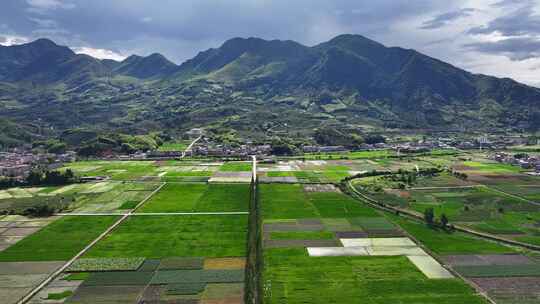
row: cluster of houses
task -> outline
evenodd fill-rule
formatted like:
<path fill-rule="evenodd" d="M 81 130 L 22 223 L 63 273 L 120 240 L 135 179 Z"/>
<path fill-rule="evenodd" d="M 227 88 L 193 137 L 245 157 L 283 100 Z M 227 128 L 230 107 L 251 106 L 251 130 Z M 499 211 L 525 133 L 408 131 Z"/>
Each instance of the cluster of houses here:
<path fill-rule="evenodd" d="M 32 169 L 38 166 L 44 167 L 50 169 L 55 169 L 59 167 L 64 163 L 68 162 L 72 162 L 76 160 L 76 153 L 72 151 L 61 154 L 42 153 L 34 154 L 24 150 L 14 149 L 7 152 L 0 152 L 0 176 L 4 177 L 23 178 L 27 176 Z"/>
<path fill-rule="evenodd" d="M 323 153 L 336 152 L 340 152 L 347 151 L 347 149 L 343 146 L 317 146 L 311 145 L 309 146 L 303 146 L 302 149 L 304 153 Z"/>
<path fill-rule="evenodd" d="M 449 142 L 450 145 L 463 150 L 472 149 L 501 150 L 503 150 L 508 147 L 515 146 L 524 145 L 529 143 L 529 139 L 525 137 L 509 136 L 481 136 L 475 139 L 467 140 L 459 140 L 455 139 Z"/>
<path fill-rule="evenodd" d="M 206 156 L 238 157 L 246 157 L 252 155 L 264 156 L 271 154 L 272 148 L 269 144 L 262 145 L 258 145 L 246 144 L 238 146 L 234 146 L 218 144 L 200 144 L 193 147 L 191 152 L 193 155 Z"/>
<path fill-rule="evenodd" d="M 358 151 L 362 151 L 377 150 L 392 149 L 400 152 L 407 153 L 427 151 L 437 148 L 450 148 L 450 146 L 444 143 L 437 141 L 422 141 L 418 142 L 396 143 L 385 143 L 367 144 L 363 144 L 353 150 Z M 340 152 L 351 151 L 343 146 L 318 146 L 312 145 L 310 146 L 303 146 L 302 149 L 304 153 L 323 153 Z"/>
<path fill-rule="evenodd" d="M 524 169 L 531 169 L 535 170 L 535 172 L 540 174 L 540 157 L 536 156 L 529 156 L 525 154 L 512 155 L 507 153 L 500 152 L 492 155 L 489 158 L 498 162 L 503 163 L 519 166 Z"/>

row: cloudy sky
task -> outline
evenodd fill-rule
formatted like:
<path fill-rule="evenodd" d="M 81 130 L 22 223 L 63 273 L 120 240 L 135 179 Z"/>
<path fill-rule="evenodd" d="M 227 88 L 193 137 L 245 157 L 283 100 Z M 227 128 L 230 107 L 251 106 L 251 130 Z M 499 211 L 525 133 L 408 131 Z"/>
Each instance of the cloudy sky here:
<path fill-rule="evenodd" d="M 347 0 L 98 0 L 2 0 L 0 4 L 0 44 L 6 45 L 23 43 L 43 36 L 70 47 L 76 51 L 102 58 L 122 59 L 131 54 L 147 55 L 158 51 L 174 62 L 179 63 L 210 47 L 219 47 L 225 40 L 235 37 L 259 37 L 267 39 L 291 39 L 311 46 L 343 33 L 360 34 L 388 45 L 415 49 L 473 72 L 511 78 L 540 87 L 540 0 L 385 0 L 369 1 Z"/>

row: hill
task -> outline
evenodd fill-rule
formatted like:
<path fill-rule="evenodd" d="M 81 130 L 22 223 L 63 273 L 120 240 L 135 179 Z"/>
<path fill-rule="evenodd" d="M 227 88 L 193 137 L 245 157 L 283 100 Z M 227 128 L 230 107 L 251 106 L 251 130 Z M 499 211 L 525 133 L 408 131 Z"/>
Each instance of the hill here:
<path fill-rule="evenodd" d="M 0 48 L 0 118 L 8 118 L 13 124 L 34 125 L 56 134 L 72 129 L 87 129 L 140 134 L 162 130 L 179 131 L 198 126 L 265 139 L 275 135 L 308 138 L 318 129 L 326 127 L 362 133 L 392 129 L 453 130 L 459 131 L 536 130 L 540 127 L 540 90 L 511 80 L 473 74 L 413 50 L 386 46 L 359 35 L 341 35 L 327 42 L 311 47 L 292 41 L 235 38 L 227 41 L 218 48 L 206 50 L 178 66 L 157 53 L 146 57 L 133 55 L 121 62 L 97 59 L 76 53 L 45 38 L 27 44 Z"/>

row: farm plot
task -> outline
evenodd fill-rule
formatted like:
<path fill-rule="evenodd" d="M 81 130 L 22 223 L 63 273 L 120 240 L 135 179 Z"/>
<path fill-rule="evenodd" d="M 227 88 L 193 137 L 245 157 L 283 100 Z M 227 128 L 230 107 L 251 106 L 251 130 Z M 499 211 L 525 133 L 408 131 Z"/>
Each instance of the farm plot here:
<path fill-rule="evenodd" d="M 249 186 L 242 184 L 207 184 L 187 183 L 183 184 L 175 183 L 168 183 L 142 207 L 140 212 L 232 212 L 247 211 L 249 200 Z"/>
<path fill-rule="evenodd" d="M 490 241 L 478 239 L 468 235 L 456 232 L 450 233 L 440 230 L 429 228 L 425 225 L 394 216 L 390 217 L 428 248 L 441 255 L 441 259 L 462 275 L 466 276 L 498 303 L 516 304 L 520 303 L 537 303 L 539 298 L 539 287 L 538 283 L 540 278 L 538 261 L 523 254 L 510 247 L 506 247 Z"/>
<path fill-rule="evenodd" d="M 116 230 L 106 238 L 97 244 L 84 258 L 125 257 L 141 257 L 152 258 L 175 257 L 234 257 L 245 256 L 245 243 L 247 227 L 247 216 L 240 215 L 216 216 L 137 216 L 129 218 Z"/>
<path fill-rule="evenodd" d="M 158 174 L 158 175 L 162 181 L 171 182 L 207 182 L 211 177 L 214 173 L 210 171 L 190 171 L 186 172 L 162 172 Z"/>
<path fill-rule="evenodd" d="M 521 199 L 496 191 L 484 186 L 474 187 L 455 187 L 415 188 L 407 190 L 387 189 L 383 195 L 370 195 L 373 197 L 388 204 L 400 206 L 404 208 L 408 208 L 421 214 L 428 208 L 432 208 L 438 219 L 444 214 L 453 222 L 481 231 L 531 243 L 540 243 L 540 238 L 535 237 L 540 232 L 538 224 L 540 220 L 539 212 L 540 206 L 533 204 Z"/>
<path fill-rule="evenodd" d="M 325 160 L 348 159 L 354 160 L 357 159 L 369 159 L 384 158 L 395 155 L 395 152 L 392 150 L 374 150 L 370 151 L 364 151 L 346 152 L 324 153 L 306 153 L 301 157 L 305 159 L 316 160 Z"/>
<path fill-rule="evenodd" d="M 137 270 L 143 263 L 145 259 L 143 258 L 111 258 L 93 259 L 89 259 L 85 258 L 76 260 L 67 270 L 67 272 L 86 272 L 109 271 L 124 271 Z"/>
<path fill-rule="evenodd" d="M 422 249 L 415 244 L 411 239 L 404 237 L 399 238 L 350 238 L 340 239 L 340 243 L 344 246 L 336 247 L 308 247 L 307 249 L 310 256 L 320 257 L 329 256 L 405 256 L 421 271 L 430 279 L 446 279 L 454 277 L 434 259 L 430 256 Z"/>
<path fill-rule="evenodd" d="M 212 176 L 208 181 L 210 183 L 250 183 L 252 179 L 252 173 L 250 172 L 230 172 L 218 171 L 220 172 L 215 172 Z"/>
<path fill-rule="evenodd" d="M 59 212 L 65 212 L 74 211 L 80 213 L 97 213 L 101 212 L 108 213 L 121 209 L 128 209 L 129 205 L 135 205 L 139 202 L 159 185 L 155 183 L 140 183 L 105 181 L 107 182 L 74 184 L 61 187 L 29 188 L 23 188 L 28 195 L 22 196 L 11 196 L 11 198 L 0 200 L 0 212 L 20 214 L 27 214 L 33 209 L 40 206 L 47 206 Z"/>
<path fill-rule="evenodd" d="M 471 181 L 458 178 L 447 172 L 443 172 L 435 176 L 425 177 L 421 177 L 417 179 L 414 188 L 431 187 L 457 187 L 470 186 L 477 185 Z"/>
<path fill-rule="evenodd" d="M 297 184 L 290 185 L 280 184 L 263 184 L 259 186 L 260 190 L 261 206 L 263 218 L 267 219 L 271 218 L 278 219 L 286 219 L 290 218 L 294 219 L 299 218 L 314 218 L 318 217 L 317 209 L 305 198 L 305 194 L 301 185 Z"/>
<path fill-rule="evenodd" d="M 242 184 L 209 184 L 207 189 L 198 201 L 195 207 L 195 212 L 235 212 L 248 211 L 248 207 L 250 196 L 250 190 L 248 185 Z"/>
<path fill-rule="evenodd" d="M 518 278 L 512 277 L 495 277 L 490 278 L 472 278 L 471 280 L 476 284 L 498 303 L 509 304 L 531 304 L 540 302 L 540 277 L 522 277 Z"/>
<path fill-rule="evenodd" d="M 121 183 L 117 182 L 111 182 L 111 185 L 101 186 L 102 189 L 105 188 L 110 190 L 98 193 L 88 193 L 78 194 L 74 203 L 71 209 L 77 213 L 108 213 L 121 210 L 132 209 L 145 198 L 154 190 L 158 187 L 158 183 L 129 183 L 125 182 Z M 92 192 L 95 188 L 91 190 Z"/>
<path fill-rule="evenodd" d="M 128 219 L 107 237 L 96 244 L 87 255 L 75 262 L 64 276 L 65 280 L 74 281 L 75 288 L 69 290 L 70 294 L 66 296 L 65 303 L 133 303 L 140 301 L 147 303 L 179 303 L 198 303 L 202 300 L 208 303 L 243 303 L 244 285 L 247 216 L 135 216 Z"/>
<path fill-rule="evenodd" d="M 57 269 L 62 266 L 63 262 L 0 262 L 0 296 L 2 300 L 2 303 L 11 304 L 15 303 L 28 293 L 32 288 L 36 286 L 46 277 Z"/>
<path fill-rule="evenodd" d="M 480 265 L 456 266 L 455 269 L 463 275 L 467 277 L 481 278 L 484 277 L 540 277 L 540 264 L 534 264 L 530 265 Z"/>
<path fill-rule="evenodd" d="M 187 148 L 191 142 L 189 141 L 173 141 L 169 142 L 166 142 L 161 145 L 158 150 L 162 152 L 172 152 L 179 151 L 181 152 L 187 149 Z"/>
<path fill-rule="evenodd" d="M 139 300 L 146 303 L 163 302 L 197 302 L 201 299 L 211 299 L 219 302 L 234 303 L 242 303 L 243 298 L 244 264 L 231 267 L 227 264 L 222 264 L 225 268 L 206 268 L 205 258 L 201 258 L 194 264 L 195 258 L 176 258 L 172 259 L 154 260 L 146 260 L 139 269 L 123 271 L 105 271 L 87 273 L 74 279 L 78 282 L 76 288 L 72 290 L 72 294 L 65 303 L 95 303 L 95 301 L 104 301 L 108 303 L 133 303 Z M 63 278 L 72 280 L 71 275 Z"/>
<path fill-rule="evenodd" d="M 408 303 L 486 303 L 481 297 L 474 294 L 474 290 L 458 279 L 429 280 L 405 257 L 309 257 L 304 249 L 277 248 L 275 249 L 266 249 L 264 253 L 265 265 L 263 280 L 265 291 L 265 303 L 364 303 L 367 298 L 372 303 L 401 303 L 405 298 Z"/>
<path fill-rule="evenodd" d="M 407 301 L 413 303 L 485 303 L 481 297 L 475 295 L 473 290 L 462 281 L 454 278 L 432 258 L 408 239 L 406 243 L 402 242 L 403 238 L 388 238 L 402 235 L 398 228 L 373 210 L 338 192 L 332 191 L 312 191 L 326 189 L 317 187 L 303 187 L 299 185 L 288 185 L 262 184 L 260 188 L 260 193 L 263 222 L 264 273 L 265 303 L 363 303 L 368 297 L 372 303 L 385 303 Z M 370 242 L 369 246 L 359 246 L 357 242 Z M 429 279 L 430 275 L 439 279 Z M 403 255 L 411 255 L 410 259 Z"/>
<path fill-rule="evenodd" d="M 511 194 L 517 195 L 524 198 L 535 202 L 540 203 L 540 178 L 535 185 L 519 185 L 497 186 L 496 188 Z"/>
<path fill-rule="evenodd" d="M 219 168 L 219 171 L 226 172 L 251 172 L 252 168 L 252 163 L 250 162 L 228 162 L 224 164 Z"/>
<path fill-rule="evenodd" d="M 419 241 L 433 252 L 439 255 L 452 255 L 475 254 L 503 254 L 514 253 L 514 249 L 496 243 L 483 240 L 464 233 L 458 232 L 449 233 L 439 229 L 433 229 L 428 227 L 424 224 L 408 220 L 400 217 L 392 216 L 389 218 L 396 224 L 397 224 L 408 233 L 415 237 Z"/>
<path fill-rule="evenodd" d="M 485 159 L 480 159 L 473 161 L 467 161 L 463 162 L 456 167 L 457 170 L 464 171 L 467 173 L 482 173 L 507 174 L 518 173 L 524 171 L 520 167 L 496 162 Z"/>
<path fill-rule="evenodd" d="M 68 208 L 73 202 L 75 196 L 71 194 L 63 195 L 57 195 L 53 192 L 54 188 L 46 188 L 46 190 L 42 190 L 36 192 L 32 192 L 25 190 L 26 194 L 22 196 L 16 195 L 3 196 L 4 198 L 0 200 L 0 213 L 9 214 L 27 214 L 34 208 L 40 206 L 47 206 L 57 210 L 62 210 Z M 11 189 L 7 190 L 2 190 L 7 192 L 12 190 Z M 23 189 L 29 189 L 28 187 Z"/>
<path fill-rule="evenodd" d="M 84 161 L 82 162 L 77 162 L 69 164 L 70 165 L 62 169 L 71 169 L 77 174 L 83 176 L 109 176 L 114 180 L 136 180 L 141 179 L 146 176 L 152 176 L 157 165 L 153 162 L 147 161 Z"/>
<path fill-rule="evenodd" d="M 197 203 L 200 198 L 207 189 L 208 185 L 200 183 L 188 183 L 184 184 L 174 183 L 168 183 L 146 203 L 144 205 L 139 211 L 142 212 L 191 212 L 194 210 Z"/>
<path fill-rule="evenodd" d="M 68 260 L 72 257 L 111 225 L 117 218 L 113 216 L 94 217 L 76 216 L 71 216 L 58 219 L 37 232 L 32 234 L 6 249 L 0 253 L 0 261 L 57 261 Z"/>
<path fill-rule="evenodd" d="M 28 236 L 38 231 L 52 222 L 59 218 L 55 217 L 51 217 L 43 219 L 34 219 L 16 215 L 12 215 L 0 218 L 0 252 L 4 250 L 18 242 Z"/>
<path fill-rule="evenodd" d="M 207 182 L 214 172 L 218 170 L 219 166 L 212 164 L 193 164 L 185 163 L 187 164 L 158 166 L 155 173 L 162 181 L 173 182 Z"/>

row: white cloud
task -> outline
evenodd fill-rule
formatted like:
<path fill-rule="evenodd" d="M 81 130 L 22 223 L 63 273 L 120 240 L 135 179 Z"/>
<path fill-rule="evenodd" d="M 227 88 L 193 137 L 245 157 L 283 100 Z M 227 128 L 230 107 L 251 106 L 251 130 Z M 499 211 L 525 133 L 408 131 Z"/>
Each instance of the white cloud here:
<path fill-rule="evenodd" d="M 84 54 L 100 59 L 110 59 L 118 61 L 121 61 L 128 57 L 118 53 L 111 50 L 87 47 L 71 47 L 71 48 L 75 53 L 80 54 Z"/>
<path fill-rule="evenodd" d="M 151 17 L 144 17 L 140 20 L 145 23 L 149 23 L 153 21 L 153 18 Z"/>
<path fill-rule="evenodd" d="M 474 35 L 468 34 L 471 29 L 489 27 L 496 29 L 531 31 L 538 28 L 534 15 L 540 15 L 540 0 L 455 0 L 451 1 L 429 0 L 385 0 L 369 1 L 347 0 L 230 0 L 224 1 L 204 0 L 28 0 L 3 0 L 14 5 L 2 5 L 0 12 L 0 21 L 9 25 L 12 31 L 0 28 L 0 33 L 13 36 L 24 36 L 33 39 L 45 37 L 67 46 L 90 46 L 94 49 L 113 50 L 117 54 L 133 54 L 146 55 L 158 51 L 178 64 L 209 47 L 218 47 L 226 40 L 235 37 L 258 37 L 266 39 L 290 39 L 309 45 L 313 45 L 345 33 L 360 34 L 390 46 L 399 46 L 413 49 L 471 71 L 511 77 L 533 84 L 538 83 L 531 66 L 538 64 L 532 60 L 513 62 L 497 54 L 473 51 L 464 47 L 475 43 L 504 41 L 509 38 L 509 33 L 497 31 Z M 512 14 L 524 6 L 530 7 L 531 13 L 522 13 L 526 18 L 514 18 L 508 25 L 493 21 Z M 431 19 L 443 23 L 428 25 L 429 30 L 419 29 Z M 466 14 L 451 14 L 466 9 Z M 40 20 L 29 21 L 29 17 Z"/>
<path fill-rule="evenodd" d="M 8 35 L 4 35 L 0 34 L 0 45 L 5 46 L 10 46 L 14 45 L 23 44 L 29 42 L 29 39 L 25 37 L 20 36 Z"/>
<path fill-rule="evenodd" d="M 77 6 L 73 3 L 62 0 L 26 0 L 27 4 L 31 7 L 27 9 L 29 12 L 41 14 L 45 13 L 50 10 L 63 9 L 72 9 Z"/>
<path fill-rule="evenodd" d="M 38 27 L 43 28 L 53 28 L 58 27 L 58 23 L 54 20 L 50 19 L 36 18 L 29 18 L 29 20 L 35 23 Z"/>

